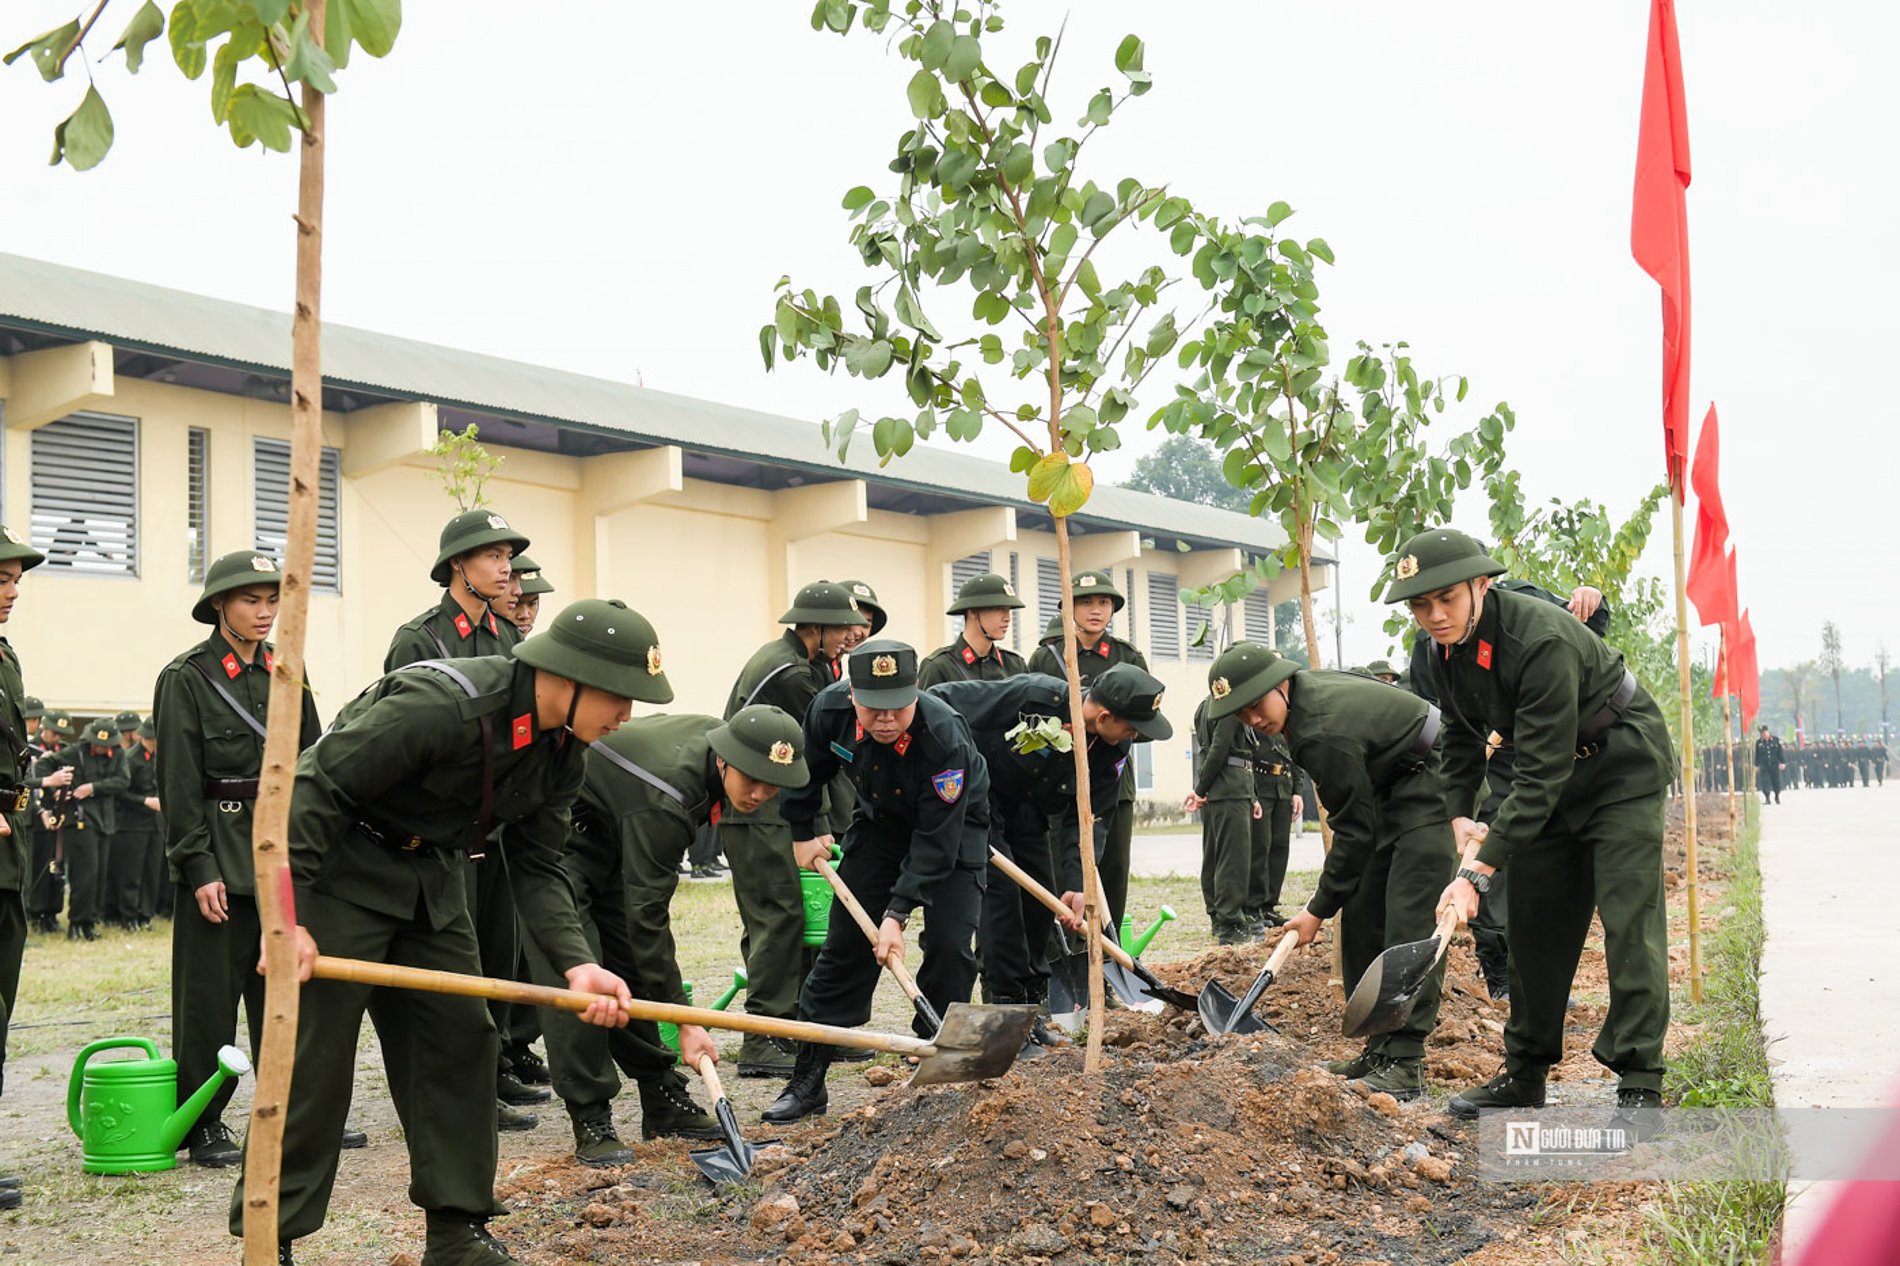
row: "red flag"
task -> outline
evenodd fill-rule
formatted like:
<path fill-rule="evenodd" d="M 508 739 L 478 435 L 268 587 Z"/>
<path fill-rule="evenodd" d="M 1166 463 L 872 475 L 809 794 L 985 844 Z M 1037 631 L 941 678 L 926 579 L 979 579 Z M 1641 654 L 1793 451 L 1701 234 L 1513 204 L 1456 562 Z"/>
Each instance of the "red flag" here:
<path fill-rule="evenodd" d="M 1687 579 L 1685 591 L 1697 610 L 1700 624 L 1727 626 L 1734 622 L 1738 610 L 1734 579 L 1734 550 L 1727 551 L 1724 559 L 1706 560 L 1699 551 Z"/>
<path fill-rule="evenodd" d="M 1734 648 L 1731 652 L 1730 676 L 1734 684 L 1734 692 L 1738 695 L 1745 727 L 1759 713 L 1759 674 L 1755 639 L 1749 614 L 1744 611 L 1738 622 Z"/>
<path fill-rule="evenodd" d="M 1736 606 L 1733 584 L 1727 584 L 1727 593 L 1722 592 L 1728 578 L 1723 556 L 1728 547 L 1728 525 L 1719 485 L 1719 428 L 1715 407 L 1711 404 L 1698 439 L 1691 479 L 1697 497 L 1696 526 L 1685 591 L 1695 605 L 1702 625 L 1733 623 Z"/>
<path fill-rule="evenodd" d="M 1690 353 L 1690 284 L 1685 193 L 1691 178 L 1686 112 L 1673 0 L 1652 0 L 1640 120 L 1631 230 L 1631 249 L 1636 262 L 1661 286 L 1663 339 L 1663 410 L 1666 472 L 1672 493 L 1680 502 L 1687 456 Z"/>

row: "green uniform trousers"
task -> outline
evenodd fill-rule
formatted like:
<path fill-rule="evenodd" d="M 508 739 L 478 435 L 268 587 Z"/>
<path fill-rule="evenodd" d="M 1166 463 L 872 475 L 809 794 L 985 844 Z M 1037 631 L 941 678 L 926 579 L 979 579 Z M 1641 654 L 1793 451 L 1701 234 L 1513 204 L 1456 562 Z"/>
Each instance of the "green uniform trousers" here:
<path fill-rule="evenodd" d="M 1664 794 L 1660 793 L 1599 807 L 1575 830 L 1553 816 L 1540 838 L 1516 843 L 1506 867 L 1510 874 L 1507 933 L 1510 956 L 1511 1009 L 1504 1033 L 1508 1072 L 1539 1078 L 1562 1057 L 1566 1004 L 1594 911 L 1602 920 L 1611 1004 L 1591 1053 L 1620 1077 L 1623 1088 L 1661 1090 L 1664 1070 L 1663 1049 L 1669 1015 L 1668 936 L 1663 874 Z"/>
<path fill-rule="evenodd" d="M 104 857 L 109 841 L 108 833 L 89 825 L 82 829 L 75 824 L 62 831 L 64 850 L 64 871 L 68 894 L 68 925 L 95 923 L 100 919 L 104 884 Z"/>
<path fill-rule="evenodd" d="M 27 917 L 22 891 L 0 888 L 0 1092 L 4 1091 L 4 1073 L 8 1028 L 17 1003 L 22 959 L 27 937 Z"/>
<path fill-rule="evenodd" d="M 128 829 L 116 832 L 111 838 L 107 869 L 107 889 L 104 906 L 106 918 L 129 922 L 145 917 L 149 899 L 145 891 L 148 863 L 156 831 L 149 829 Z"/>
<path fill-rule="evenodd" d="M 1106 841 L 1098 868 L 1109 916 L 1107 928 L 1118 929 L 1126 908 L 1131 863 L 1132 839 L 1136 815 L 1133 800 L 1119 800 L 1113 807 L 1106 829 Z"/>
<path fill-rule="evenodd" d="M 479 948 L 481 973 L 496 979 L 521 979 L 521 936 L 511 880 L 496 837 L 490 836 L 485 856 L 466 860 L 465 878 L 468 908 Z M 487 1005 L 499 1033 L 508 1030 L 516 1004 L 490 1000 Z"/>
<path fill-rule="evenodd" d="M 1259 801 L 1262 813 L 1250 821 L 1248 877 L 1244 910 L 1249 917 L 1258 918 L 1278 906 L 1289 862 L 1292 815 L 1291 799 L 1263 799 Z"/>
<path fill-rule="evenodd" d="M 199 911 L 194 891 L 180 884 L 175 899 L 178 915 L 172 930 L 172 1001 L 174 1058 L 177 1066 L 178 1102 L 182 1104 L 217 1071 L 219 1048 L 234 1043 L 239 1007 L 244 1009 L 248 1039 L 247 1047 L 255 1063 L 264 1015 L 265 979 L 256 972 L 262 926 L 254 897 L 227 893 L 228 922 L 209 923 Z M 238 1080 L 229 1079 L 218 1089 L 197 1120 L 206 1123 L 219 1121 Z"/>
<path fill-rule="evenodd" d="M 741 950 L 748 976 L 746 1011 L 777 1018 L 794 1018 L 798 1012 L 800 986 L 809 961 L 802 890 L 797 863 L 793 857 L 791 829 L 773 803 L 752 814 L 727 813 L 720 822 L 721 842 L 730 868 L 735 898 L 743 923 Z"/>
<path fill-rule="evenodd" d="M 1434 936 L 1437 900 L 1456 872 L 1457 854 L 1448 820 L 1411 828 L 1374 850 L 1356 888 L 1341 909 L 1340 928 L 1342 965 L 1349 995 L 1375 958 L 1388 947 Z M 1446 959 L 1441 958 L 1420 990 L 1406 1025 L 1371 1042 L 1369 1047 L 1393 1058 L 1422 1056 L 1426 1038 L 1436 1024 Z"/>
<path fill-rule="evenodd" d="M 498 1155 L 495 1114 L 498 1041 L 488 1008 L 478 999 L 314 979 L 302 987 L 293 1088 L 286 1114 L 279 1212 L 279 1240 L 308 1236 L 324 1225 L 351 1096 L 359 1031 L 365 1010 L 377 1030 L 391 1095 L 407 1142 L 410 1175 L 409 1200 L 423 1209 L 481 1221 L 507 1212 L 492 1194 Z M 428 969 L 478 974 L 480 958 L 472 923 L 465 912 L 436 932 L 422 912 L 398 919 L 316 891 L 300 897 L 299 917 L 323 953 Z M 240 1176 L 230 1208 L 230 1230 L 241 1235 L 244 1188 Z"/>
<path fill-rule="evenodd" d="M 1203 841 L 1201 884 L 1204 906 L 1215 934 L 1246 927 L 1247 919 L 1247 900 L 1251 868 L 1251 800 L 1225 799 L 1206 802 L 1200 811 Z"/>
<path fill-rule="evenodd" d="M 33 917 L 57 917 L 64 905 L 65 885 L 62 875 L 53 871 L 54 864 L 61 855 L 60 833 L 35 826 L 32 830 L 31 866 L 29 871 L 26 904 L 27 912 Z"/>

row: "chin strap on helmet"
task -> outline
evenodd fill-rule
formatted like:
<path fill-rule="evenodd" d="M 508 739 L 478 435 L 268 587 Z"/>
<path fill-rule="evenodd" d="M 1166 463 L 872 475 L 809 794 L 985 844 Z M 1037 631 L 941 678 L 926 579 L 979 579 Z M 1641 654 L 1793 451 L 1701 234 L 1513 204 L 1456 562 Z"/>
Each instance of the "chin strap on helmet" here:
<path fill-rule="evenodd" d="M 582 692 L 586 688 L 576 681 L 571 681 L 572 691 L 560 738 L 560 746 L 564 748 L 568 738 L 573 733 L 572 729 Z"/>

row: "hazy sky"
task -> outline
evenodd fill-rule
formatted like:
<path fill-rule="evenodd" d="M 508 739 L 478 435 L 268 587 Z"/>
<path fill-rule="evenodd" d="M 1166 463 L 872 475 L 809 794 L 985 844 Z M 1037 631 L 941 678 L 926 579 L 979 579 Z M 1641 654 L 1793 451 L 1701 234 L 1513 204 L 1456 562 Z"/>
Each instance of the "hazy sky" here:
<path fill-rule="evenodd" d="M 393 57 L 352 64 L 331 107 L 324 314 L 334 321 L 811 419 L 890 398 L 802 364 L 767 375 L 755 345 L 780 273 L 846 298 L 862 281 L 838 199 L 860 182 L 886 188 L 909 70 L 872 37 L 813 34 L 806 0 L 735 0 L 722 6 L 411 0 Z M 990 62 L 1013 67 L 1032 36 L 1070 20 L 1052 100 L 1058 124 L 1078 118 L 1092 91 L 1113 81 L 1112 48 L 1130 30 L 1143 35 L 1156 85 L 1092 143 L 1084 174 L 1162 183 L 1227 217 L 1258 213 L 1283 198 L 1299 212 L 1288 228 L 1329 239 L 1340 263 L 1322 278 L 1325 319 L 1339 363 L 1358 340 L 1408 339 L 1423 370 L 1470 376 L 1472 405 L 1508 399 L 1520 418 L 1508 448 L 1531 498 L 1596 496 L 1620 516 L 1661 474 L 1658 295 L 1628 255 L 1629 210 L 1648 3 L 1125 3 L 1009 3 L 1010 31 L 985 43 Z M 1680 17 L 1695 174 L 1689 202 L 1695 293 L 1693 416 L 1717 401 L 1725 430 L 1724 489 L 1764 668 L 1815 654 L 1824 618 L 1840 622 L 1849 660 L 1866 663 L 1896 610 L 1881 567 L 1892 551 L 1896 462 L 1892 397 L 1848 367 L 1883 363 L 1900 337 L 1891 291 L 1900 266 L 1885 133 L 1900 116 L 1900 90 L 1887 62 L 1900 22 L 1889 5 L 1683 0 Z M 157 44 L 136 80 L 112 56 L 95 72 L 118 123 L 115 151 L 91 174 L 45 166 L 52 127 L 84 93 L 83 69 L 46 86 L 23 60 L 0 77 L 0 250 L 283 309 L 292 291 L 293 160 L 234 149 L 209 123 L 206 82 L 186 83 Z M 1346 548 L 1347 658 L 1383 654 L 1382 609 L 1363 599 L 1377 560 Z M 7 48 L 72 16 L 79 0 L 8 0 L 0 24 Z M 1118 480 L 1154 438 L 1135 422 L 1102 476 Z M 115 0 L 92 44 L 102 53 L 137 5 Z M 1650 569 L 1669 569 L 1667 520 L 1652 542 Z M 1485 531 L 1481 495 L 1460 508 L 1460 526 Z M 1169 394 L 1151 379 L 1140 418 Z"/>

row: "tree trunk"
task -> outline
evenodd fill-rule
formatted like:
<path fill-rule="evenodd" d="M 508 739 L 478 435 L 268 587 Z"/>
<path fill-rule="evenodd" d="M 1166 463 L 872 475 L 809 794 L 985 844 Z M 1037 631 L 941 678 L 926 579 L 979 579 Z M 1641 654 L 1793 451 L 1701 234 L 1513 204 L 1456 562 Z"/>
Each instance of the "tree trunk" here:
<path fill-rule="evenodd" d="M 1105 1003 L 1100 932 L 1107 915 L 1101 900 L 1103 891 L 1095 860 L 1093 842 L 1094 813 L 1092 804 L 1079 668 L 1078 641 L 1069 599 L 1065 596 L 1063 654 L 1068 679 L 1078 811 L 1078 849 L 1080 854 L 1090 966 L 1089 985 L 1089 1017 L 1084 1069 L 1087 1074 L 1099 1073 L 1104 1032 Z M 1054 517 L 1062 594 L 1072 594 L 1073 575 L 1070 540 L 1065 517 Z"/>
<path fill-rule="evenodd" d="M 324 95 L 304 83 L 300 99 L 306 119 L 300 153 L 295 307 L 293 317 L 292 434 L 287 541 L 269 699 L 269 722 L 254 821 L 253 851 L 266 973 L 265 1017 L 245 1156 L 244 1253 L 245 1266 L 273 1266 L 277 1259 L 278 1204 L 284 1122 L 291 1086 L 299 1006 L 294 929 L 296 922 L 287 853 L 289 809 L 300 736 L 304 685 L 304 647 L 314 553 L 321 440 L 320 288 L 324 178 Z M 311 33 L 322 40 L 325 0 L 307 0 Z"/>

